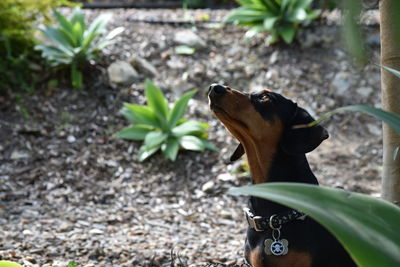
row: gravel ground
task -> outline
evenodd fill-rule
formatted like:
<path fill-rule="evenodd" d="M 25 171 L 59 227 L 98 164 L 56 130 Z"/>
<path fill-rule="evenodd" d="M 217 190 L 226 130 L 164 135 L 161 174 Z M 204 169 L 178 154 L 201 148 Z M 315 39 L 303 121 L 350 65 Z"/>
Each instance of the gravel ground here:
<path fill-rule="evenodd" d="M 243 171 L 243 162 L 232 164 L 226 163 L 235 146 L 235 142 L 207 108 L 206 89 L 213 82 L 227 83 L 232 87 L 248 92 L 266 87 L 281 93 L 296 101 L 316 116 L 336 107 L 351 104 L 368 104 L 380 107 L 379 87 L 380 81 L 379 69 L 372 66 L 356 69 L 339 42 L 340 30 L 329 16 L 324 20 L 311 25 L 300 34 L 299 41 L 292 46 L 281 45 L 266 48 L 261 37 L 248 41 L 243 39 L 244 30 L 229 26 L 222 30 L 211 25 L 192 28 L 208 45 L 191 56 L 177 55 L 174 51 L 174 34 L 182 30 L 182 26 L 133 22 L 128 20 L 169 20 L 201 17 L 207 13 L 211 20 L 220 20 L 227 12 L 223 10 L 122 10 L 114 10 L 113 26 L 123 26 L 127 29 L 118 39 L 117 43 L 105 51 L 105 56 L 87 76 L 85 90 L 77 91 L 64 87 L 41 90 L 23 100 L 22 105 L 16 106 L 5 98 L 1 98 L 0 123 L 0 258 L 15 261 L 27 266 L 66 266 L 69 261 L 76 261 L 81 266 L 203 266 L 212 263 L 222 266 L 242 265 L 245 224 L 241 209 L 246 205 L 245 197 L 234 197 L 225 193 L 229 187 L 248 184 L 250 180 Z M 111 138 L 112 134 L 128 124 L 118 113 L 123 102 L 143 104 L 143 76 L 131 86 L 117 86 L 109 84 L 106 68 L 113 60 L 127 60 L 134 55 L 139 55 L 151 63 L 157 70 L 157 76 L 153 78 L 154 83 L 160 86 L 171 100 L 188 89 L 198 88 L 200 93 L 191 101 L 187 117 L 211 124 L 209 137 L 219 148 L 218 152 L 180 152 L 176 162 L 169 162 L 158 155 L 143 163 L 137 161 L 136 156 L 140 144 Z M 379 196 L 381 169 L 381 125 L 376 120 L 359 114 L 346 114 L 337 116 L 325 123 L 331 137 L 309 155 L 311 165 L 321 184 Z M 376 30 L 371 26 L 367 28 L 367 41 L 372 57 L 378 62 L 379 44 Z M 85 10 L 91 19 L 107 10 Z M 377 20 L 374 13 L 369 20 Z M 22 116 L 24 109 L 30 116 Z"/>

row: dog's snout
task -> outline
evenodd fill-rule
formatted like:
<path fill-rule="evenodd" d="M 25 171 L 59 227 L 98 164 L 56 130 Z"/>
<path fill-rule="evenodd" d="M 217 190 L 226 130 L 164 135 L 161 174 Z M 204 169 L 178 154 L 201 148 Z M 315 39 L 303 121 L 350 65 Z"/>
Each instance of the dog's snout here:
<path fill-rule="evenodd" d="M 227 90 L 229 90 L 229 88 L 225 86 L 218 84 L 212 84 L 209 88 L 209 92 L 213 91 L 214 93 L 218 95 L 222 95 L 222 94 L 226 93 Z"/>

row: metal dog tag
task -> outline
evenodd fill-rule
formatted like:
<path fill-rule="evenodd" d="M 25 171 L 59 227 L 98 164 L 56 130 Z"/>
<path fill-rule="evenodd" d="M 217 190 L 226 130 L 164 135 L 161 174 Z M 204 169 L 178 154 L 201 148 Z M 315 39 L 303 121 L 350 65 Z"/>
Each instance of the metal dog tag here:
<path fill-rule="evenodd" d="M 270 239 L 266 239 L 264 242 L 265 247 L 264 250 L 267 255 L 273 255 L 277 256 L 286 255 L 288 252 L 288 247 L 289 243 L 288 240 L 284 239 L 279 240 L 275 239 L 275 240 Z"/>

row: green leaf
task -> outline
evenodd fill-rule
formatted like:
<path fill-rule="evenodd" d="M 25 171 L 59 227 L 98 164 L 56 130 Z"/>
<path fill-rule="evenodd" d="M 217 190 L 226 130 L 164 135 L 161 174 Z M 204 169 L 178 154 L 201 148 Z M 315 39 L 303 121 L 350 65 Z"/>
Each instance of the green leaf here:
<path fill-rule="evenodd" d="M 49 40 L 55 44 L 58 45 L 58 48 L 68 55 L 73 57 L 73 47 L 68 38 L 62 32 L 55 28 L 51 26 L 46 26 L 45 30 L 40 29 L 41 32 L 48 37 Z"/>
<path fill-rule="evenodd" d="M 205 148 L 206 149 L 213 151 L 218 151 L 218 148 L 212 143 L 206 140 L 201 139 L 201 141 L 202 141 Z"/>
<path fill-rule="evenodd" d="M 111 14 L 103 14 L 99 16 L 91 23 L 91 24 L 88 29 L 85 33 L 85 37 L 86 39 L 86 35 L 96 35 L 96 36 L 103 32 L 105 27 L 110 20 L 111 20 L 112 16 Z"/>
<path fill-rule="evenodd" d="M 306 21 L 310 21 L 315 19 L 319 17 L 320 15 L 321 14 L 317 11 L 313 10 L 308 10 L 307 12 L 307 16 Z"/>
<path fill-rule="evenodd" d="M 93 44 L 94 39 L 98 36 L 99 36 L 99 33 L 91 33 L 89 34 L 85 34 L 82 41 L 81 40 L 81 45 L 82 51 L 89 51 Z"/>
<path fill-rule="evenodd" d="M 72 25 L 79 24 L 80 24 L 81 28 L 84 29 L 86 28 L 85 23 L 84 15 L 80 7 L 79 6 L 75 8 L 72 14 L 70 21 Z"/>
<path fill-rule="evenodd" d="M 283 40 L 288 44 L 292 43 L 293 40 L 296 32 L 296 29 L 293 24 L 286 23 L 288 24 L 285 24 L 280 27 L 279 28 L 279 33 L 281 37 L 282 35 Z"/>
<path fill-rule="evenodd" d="M 78 45 L 76 46 L 80 47 L 82 46 L 83 40 L 84 36 L 83 38 L 84 29 L 80 23 L 77 23 L 73 24 L 73 33 L 77 40 L 78 40 Z"/>
<path fill-rule="evenodd" d="M 53 11 L 54 15 L 60 26 L 59 30 L 69 39 L 69 42 L 73 48 L 74 47 L 77 45 L 77 40 L 73 34 L 73 25 L 61 14 L 55 9 L 53 9 Z"/>
<path fill-rule="evenodd" d="M 223 23 L 236 22 L 251 22 L 258 21 L 262 22 L 266 17 L 270 16 L 274 16 L 274 14 L 268 11 L 264 10 L 259 10 L 244 8 L 239 8 L 237 9 L 236 9 L 227 16 L 223 21 Z"/>
<path fill-rule="evenodd" d="M 296 125 L 292 127 L 295 129 L 309 127 L 314 126 L 327 119 L 336 113 L 340 113 L 348 111 L 356 111 L 364 113 L 375 117 L 383 121 L 393 128 L 396 132 L 400 134 L 400 115 L 380 109 L 369 106 L 359 105 L 348 106 L 342 107 L 326 113 L 322 115 L 319 119 L 311 123 L 303 125 Z"/>
<path fill-rule="evenodd" d="M 279 13 L 280 7 L 279 9 L 279 4 L 274 0 L 260 0 L 259 2 L 261 6 L 262 6 L 267 10 L 276 14 Z"/>
<path fill-rule="evenodd" d="M 267 44 L 269 45 L 277 42 L 279 37 L 277 32 L 278 31 L 274 30 L 272 31 L 271 31 L 266 40 Z"/>
<path fill-rule="evenodd" d="M 300 8 L 303 8 L 304 9 L 309 7 L 312 1 L 313 0 L 297 0 L 296 2 L 295 0 L 294 9 Z"/>
<path fill-rule="evenodd" d="M 179 145 L 180 147 L 178 140 L 174 137 L 170 137 L 167 141 L 165 146 L 162 147 L 162 151 L 164 156 L 169 159 L 173 161 L 175 161 L 176 158 L 179 150 Z"/>
<path fill-rule="evenodd" d="M 196 49 L 192 47 L 184 45 L 179 45 L 181 46 L 176 46 L 175 49 L 175 53 L 178 54 L 187 55 L 191 55 L 195 53 Z"/>
<path fill-rule="evenodd" d="M 174 128 L 177 123 L 183 116 L 186 111 L 189 100 L 196 94 L 197 90 L 191 90 L 185 94 L 175 102 L 169 114 L 168 123 L 170 128 Z"/>
<path fill-rule="evenodd" d="M 399 153 L 400 147 L 398 146 L 397 146 L 394 151 L 393 154 L 393 161 L 396 161 L 397 158 Z"/>
<path fill-rule="evenodd" d="M 197 137 L 193 136 L 182 136 L 179 140 L 180 145 L 185 149 L 188 150 L 200 151 L 204 151 L 205 147 L 205 146 L 201 139 Z"/>
<path fill-rule="evenodd" d="M 382 65 L 381 67 L 390 72 L 394 75 L 398 77 L 399 79 L 400 77 L 400 71 L 394 69 L 389 67 L 385 66 Z"/>
<path fill-rule="evenodd" d="M 281 5 L 280 3 L 281 7 L 281 11 L 285 10 L 286 8 L 287 10 L 288 5 L 294 2 L 293 0 L 281 0 Z"/>
<path fill-rule="evenodd" d="M 299 23 L 305 21 L 307 18 L 307 14 L 306 10 L 302 8 L 298 8 L 298 9 L 293 10 L 289 16 L 289 21 Z"/>
<path fill-rule="evenodd" d="M 161 145 L 160 143 L 160 146 L 152 148 L 149 148 L 144 145 L 143 144 L 139 150 L 139 153 L 138 158 L 140 162 L 144 161 L 154 154 L 160 149 Z"/>
<path fill-rule="evenodd" d="M 262 24 L 260 25 L 258 25 L 251 27 L 252 28 L 245 33 L 245 39 L 250 39 L 257 35 L 258 34 L 264 31 L 264 25 Z"/>
<path fill-rule="evenodd" d="M 68 263 L 67 267 L 78 267 L 78 265 L 75 261 L 72 261 L 68 262 Z"/>
<path fill-rule="evenodd" d="M 144 140 L 146 136 L 150 131 L 154 130 L 154 128 L 152 128 L 146 125 L 141 125 L 137 124 L 139 125 L 130 126 L 125 128 L 120 131 L 118 131 L 115 135 L 116 138 L 121 138 L 131 140 L 138 140 L 136 141 Z"/>
<path fill-rule="evenodd" d="M 184 123 L 179 125 L 172 129 L 172 133 L 176 136 L 181 137 L 179 136 L 190 135 L 194 135 L 197 133 L 201 133 L 205 131 L 204 127 L 199 123 L 195 121 L 188 121 Z"/>
<path fill-rule="evenodd" d="M 124 27 L 118 27 L 114 29 L 109 32 L 104 38 L 106 40 L 110 40 L 114 39 L 117 35 L 121 34 L 125 29 Z"/>
<path fill-rule="evenodd" d="M 145 136 L 144 143 L 147 149 L 151 149 L 157 147 L 159 148 L 163 142 L 167 139 L 168 135 L 162 132 L 161 132 L 154 131 L 150 132 Z"/>
<path fill-rule="evenodd" d="M 400 255 L 399 251 L 400 235 L 398 228 L 400 220 L 400 209 L 396 206 L 388 202 L 370 197 L 366 195 L 355 193 L 351 193 L 341 190 L 312 185 L 289 183 L 268 183 L 253 186 L 231 189 L 229 193 L 238 194 L 246 194 L 271 200 L 301 211 L 307 214 L 323 225 L 336 236 L 359 266 L 369 267 L 384 266 L 400 266 Z"/>
<path fill-rule="evenodd" d="M 82 87 L 83 81 L 83 77 L 81 72 L 77 69 L 77 65 L 76 63 L 72 63 L 71 68 L 71 74 L 72 84 L 75 89 L 80 89 Z"/>
<path fill-rule="evenodd" d="M 133 123 L 137 123 L 141 124 L 148 125 L 158 128 L 161 128 L 161 125 L 155 114 L 155 113 L 150 107 L 146 106 L 132 104 L 128 103 L 124 103 L 124 108 L 121 109 L 121 114 L 131 122 Z"/>
<path fill-rule="evenodd" d="M 14 262 L 8 261 L 4 261 L 0 260 L 0 267 L 23 267 L 19 264 Z"/>
<path fill-rule="evenodd" d="M 344 26 L 342 27 L 343 31 L 344 39 L 347 47 L 350 52 L 355 58 L 358 63 L 364 64 L 367 62 L 367 58 L 364 47 L 362 35 L 362 30 L 359 24 L 359 19 L 361 15 L 362 9 L 362 0 L 353 0 L 351 1 L 343 1 L 343 10 L 345 10 L 344 15 Z"/>
<path fill-rule="evenodd" d="M 147 102 L 150 108 L 154 111 L 158 118 L 162 123 L 166 124 L 169 111 L 168 109 L 168 105 L 164 95 L 160 89 L 156 86 L 148 79 L 146 79 L 145 84 L 145 91 Z"/>
<path fill-rule="evenodd" d="M 66 54 L 60 49 L 54 46 L 50 46 L 39 45 L 35 46 L 36 51 L 37 50 L 41 50 L 42 52 L 42 56 L 50 61 L 52 61 L 56 64 L 53 65 L 67 64 L 71 64 L 72 62 L 73 56 L 68 55 Z"/>
<path fill-rule="evenodd" d="M 278 17 L 267 17 L 269 18 L 265 18 L 263 24 L 264 29 L 268 31 L 272 30 L 275 24 L 278 19 Z"/>

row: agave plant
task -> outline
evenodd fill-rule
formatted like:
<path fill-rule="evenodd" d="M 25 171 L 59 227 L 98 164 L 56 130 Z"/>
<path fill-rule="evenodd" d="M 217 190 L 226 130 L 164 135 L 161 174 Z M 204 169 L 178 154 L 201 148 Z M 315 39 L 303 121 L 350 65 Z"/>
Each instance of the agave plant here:
<path fill-rule="evenodd" d="M 297 32 L 299 24 L 314 19 L 318 16 L 317 12 L 309 8 L 312 0 L 236 0 L 241 6 L 228 15 L 224 21 L 225 23 L 230 22 L 236 23 L 237 25 L 251 28 L 246 32 L 246 37 L 250 38 L 261 32 L 268 32 L 267 44 L 271 44 L 277 41 L 281 38 L 287 43 L 291 43 L 293 40 Z"/>
<path fill-rule="evenodd" d="M 38 50 L 42 51 L 42 56 L 47 59 L 51 66 L 70 66 L 72 83 L 74 88 L 80 88 L 82 85 L 82 74 L 80 70 L 84 64 L 91 60 L 94 60 L 101 50 L 113 42 L 114 37 L 121 33 L 125 28 L 119 27 L 107 33 L 105 27 L 110 20 L 112 16 L 111 14 L 103 14 L 99 16 L 87 27 L 85 23 L 85 18 L 81 9 L 78 7 L 73 10 L 72 16 L 69 19 L 60 14 L 57 10 L 53 10 L 57 23 L 56 25 L 46 25 L 44 29 L 39 29 L 47 38 L 47 40 L 38 40 L 41 44 L 34 47 Z"/>
<path fill-rule="evenodd" d="M 139 150 L 139 160 L 144 161 L 161 149 L 163 156 L 173 161 L 176 159 L 179 149 L 183 149 L 197 151 L 204 151 L 205 149 L 216 150 L 215 146 L 206 140 L 207 138 L 206 130 L 210 127 L 208 124 L 190 120 L 183 119 L 189 101 L 197 91 L 195 90 L 187 92 L 174 103 L 169 105 L 162 91 L 149 80 L 145 81 L 145 93 L 148 105 L 140 105 L 125 103 L 120 112 L 132 125 L 123 129 L 115 134 L 115 137 L 120 138 L 139 141 L 143 141 L 143 144 Z"/>

